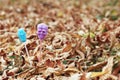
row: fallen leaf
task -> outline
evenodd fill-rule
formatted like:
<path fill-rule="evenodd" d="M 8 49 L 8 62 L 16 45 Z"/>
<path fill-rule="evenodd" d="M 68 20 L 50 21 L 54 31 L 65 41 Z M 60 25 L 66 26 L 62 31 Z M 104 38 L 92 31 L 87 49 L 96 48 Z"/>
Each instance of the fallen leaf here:
<path fill-rule="evenodd" d="M 69 77 L 69 80 L 75 80 L 73 79 L 78 80 L 87 80 L 85 79 L 80 79 L 80 74 L 76 73 L 77 74 L 74 74 Z"/>
<path fill-rule="evenodd" d="M 107 64 L 102 70 L 102 72 L 107 72 L 107 73 L 101 76 L 100 79 L 100 80 L 104 80 L 110 78 L 111 72 L 112 74 L 113 61 L 114 57 L 109 57 L 108 60 Z"/>
<path fill-rule="evenodd" d="M 80 71 L 76 68 L 67 68 L 64 70 L 63 71 L 68 73 L 72 72 L 75 73 L 73 72 L 78 72 Z"/>
<path fill-rule="evenodd" d="M 62 52 L 67 52 L 71 50 L 72 48 L 72 47 L 71 43 L 68 42 Z"/>

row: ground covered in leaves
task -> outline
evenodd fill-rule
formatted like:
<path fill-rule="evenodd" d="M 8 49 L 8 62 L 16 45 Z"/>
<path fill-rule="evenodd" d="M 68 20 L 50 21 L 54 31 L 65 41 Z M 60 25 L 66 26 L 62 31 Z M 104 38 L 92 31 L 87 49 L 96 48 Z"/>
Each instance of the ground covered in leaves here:
<path fill-rule="evenodd" d="M 120 80 L 120 22 L 120 0 L 0 0 L 0 80 Z M 40 52 L 40 42 L 36 34 L 36 25 L 39 23 L 45 23 L 49 26 L 47 35 L 42 43 L 42 48 Z M 17 36 L 17 32 L 20 27 L 24 28 L 27 34 L 27 40 L 26 44 L 28 51 L 30 55 L 30 58 L 27 57 L 24 45 L 25 43 L 20 42 Z M 42 53 L 40 59 L 42 60 L 40 63 L 36 57 L 38 54 Z"/>

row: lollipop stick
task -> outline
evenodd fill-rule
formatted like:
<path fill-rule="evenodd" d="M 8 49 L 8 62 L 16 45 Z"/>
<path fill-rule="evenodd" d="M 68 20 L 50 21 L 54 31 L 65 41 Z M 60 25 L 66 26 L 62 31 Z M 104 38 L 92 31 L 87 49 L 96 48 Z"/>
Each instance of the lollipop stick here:
<path fill-rule="evenodd" d="M 41 62 L 42 58 L 41 60 L 42 56 L 42 40 L 40 40 L 40 54 L 38 56 L 38 61 Z"/>
<path fill-rule="evenodd" d="M 42 23 L 40 24 L 38 24 L 37 27 L 37 33 L 38 37 L 40 40 L 40 54 L 37 54 L 37 56 L 39 63 L 43 62 L 42 59 L 42 54 L 43 56 L 42 49 L 42 40 L 44 39 L 48 32 L 48 26 L 46 24 Z"/>
<path fill-rule="evenodd" d="M 25 49 L 28 57 L 29 59 L 29 55 L 28 50 L 25 43 Z"/>
<path fill-rule="evenodd" d="M 40 40 L 40 56 L 42 53 L 42 40 Z"/>
<path fill-rule="evenodd" d="M 29 61 L 31 66 L 32 66 L 31 62 L 30 61 L 30 56 L 28 52 L 28 50 L 25 42 L 25 48 L 28 58 Z"/>

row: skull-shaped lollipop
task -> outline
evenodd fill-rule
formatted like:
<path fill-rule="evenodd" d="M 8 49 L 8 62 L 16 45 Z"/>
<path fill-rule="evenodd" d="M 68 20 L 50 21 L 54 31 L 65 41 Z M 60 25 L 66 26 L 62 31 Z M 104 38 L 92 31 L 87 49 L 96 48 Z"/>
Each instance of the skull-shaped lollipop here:
<path fill-rule="evenodd" d="M 17 31 L 19 32 L 17 33 L 19 38 L 21 42 L 26 42 L 26 33 L 23 28 L 21 28 Z"/>
<path fill-rule="evenodd" d="M 39 39 L 43 40 L 47 34 L 48 30 L 48 26 L 46 24 L 42 23 L 40 24 L 38 24 L 37 27 L 37 34 L 39 38 Z"/>
<path fill-rule="evenodd" d="M 40 24 L 38 24 L 37 27 L 37 34 L 40 40 L 40 54 L 38 55 L 37 56 L 39 63 L 43 62 L 42 61 L 42 57 L 41 59 L 42 55 L 42 40 L 44 39 L 48 32 L 48 26 L 46 24 L 42 23 Z"/>

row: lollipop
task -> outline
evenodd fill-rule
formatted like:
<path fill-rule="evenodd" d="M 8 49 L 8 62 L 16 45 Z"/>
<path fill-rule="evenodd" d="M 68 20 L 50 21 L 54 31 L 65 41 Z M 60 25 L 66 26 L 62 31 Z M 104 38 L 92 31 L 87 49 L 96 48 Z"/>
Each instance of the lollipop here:
<path fill-rule="evenodd" d="M 48 26 L 46 24 L 42 23 L 40 24 L 38 24 L 37 27 L 37 34 L 40 40 L 43 40 L 47 34 L 48 32 Z"/>
<path fill-rule="evenodd" d="M 40 24 L 38 24 L 37 27 L 37 33 L 38 37 L 40 40 L 40 54 L 38 58 L 39 62 L 42 61 L 40 59 L 42 46 L 42 42 L 46 35 L 47 35 L 48 31 L 48 26 L 46 24 L 42 23 Z"/>
<path fill-rule="evenodd" d="M 23 43 L 26 42 L 26 33 L 23 28 L 18 29 L 18 33 L 17 34 L 18 34 L 18 37 L 20 41 Z M 31 59 L 29 57 L 28 49 L 27 50 L 26 43 L 25 43 L 24 47 L 25 46 L 25 49 L 28 57 L 28 59 Z M 29 61 L 30 61 L 30 60 Z"/>
<path fill-rule="evenodd" d="M 20 28 L 18 31 L 18 36 L 21 42 L 26 42 L 26 33 L 23 28 Z"/>

